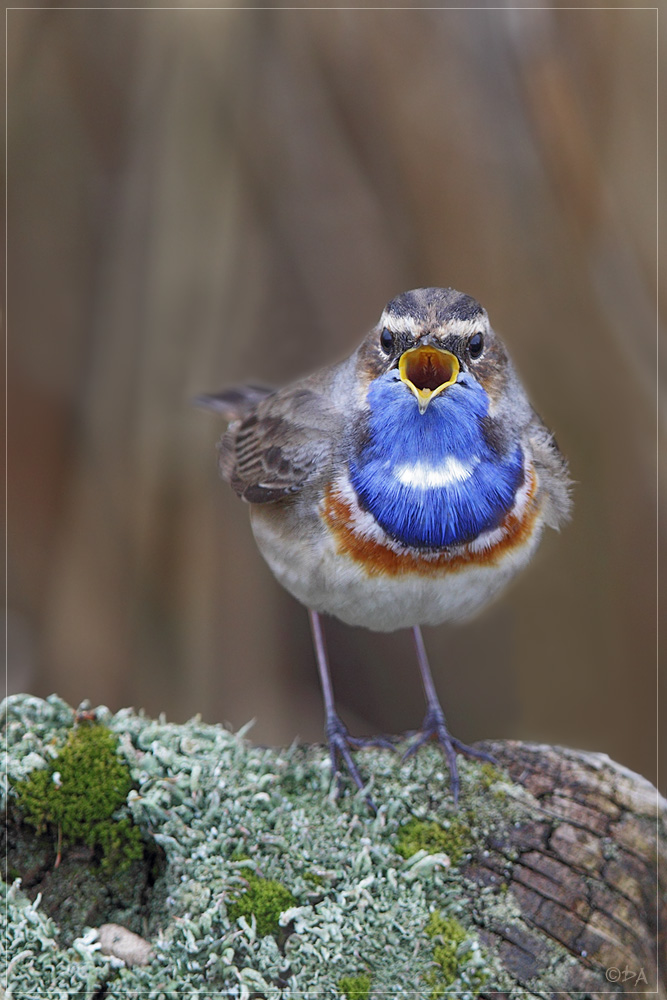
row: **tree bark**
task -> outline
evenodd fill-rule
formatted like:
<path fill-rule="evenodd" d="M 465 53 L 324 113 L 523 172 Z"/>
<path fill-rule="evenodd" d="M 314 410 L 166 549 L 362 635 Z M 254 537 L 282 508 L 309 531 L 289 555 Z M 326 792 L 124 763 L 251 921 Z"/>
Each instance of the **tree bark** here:
<path fill-rule="evenodd" d="M 566 947 L 576 961 L 562 981 L 561 989 L 593 994 L 656 991 L 664 997 L 667 950 L 667 895 L 665 881 L 665 802 L 650 783 L 610 760 L 606 755 L 509 741 L 482 744 L 536 800 L 540 816 L 489 840 L 488 851 L 473 859 L 463 872 L 475 884 L 485 886 L 504 880 L 520 909 L 525 929 L 480 926 L 480 938 L 500 955 L 508 974 L 525 989 L 544 971 L 544 938 L 553 939 Z M 500 995 L 490 991 L 481 995 L 490 998 Z"/>

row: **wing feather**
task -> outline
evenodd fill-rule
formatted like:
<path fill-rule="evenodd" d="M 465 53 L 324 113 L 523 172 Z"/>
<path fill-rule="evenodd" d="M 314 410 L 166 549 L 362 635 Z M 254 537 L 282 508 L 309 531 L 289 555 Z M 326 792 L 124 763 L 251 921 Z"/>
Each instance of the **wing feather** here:
<path fill-rule="evenodd" d="M 256 400 L 250 408 L 244 408 L 231 423 L 219 444 L 219 466 L 222 477 L 231 484 L 237 494 L 252 503 L 274 502 L 298 493 L 307 484 L 330 467 L 334 451 L 340 447 L 344 426 L 342 411 L 332 402 L 329 369 Z M 242 387 L 214 397 L 229 399 L 229 394 L 247 398 Z"/>

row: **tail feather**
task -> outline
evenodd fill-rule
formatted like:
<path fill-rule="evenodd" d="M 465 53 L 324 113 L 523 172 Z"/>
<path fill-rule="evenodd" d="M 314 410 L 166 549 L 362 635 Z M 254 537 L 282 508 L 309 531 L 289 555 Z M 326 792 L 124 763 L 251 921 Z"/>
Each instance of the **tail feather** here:
<path fill-rule="evenodd" d="M 255 406 L 275 390 L 269 388 L 248 385 L 229 388 L 217 393 L 199 395 L 192 400 L 193 404 L 199 407 L 209 409 L 221 414 L 228 421 L 240 419 L 250 412 Z"/>

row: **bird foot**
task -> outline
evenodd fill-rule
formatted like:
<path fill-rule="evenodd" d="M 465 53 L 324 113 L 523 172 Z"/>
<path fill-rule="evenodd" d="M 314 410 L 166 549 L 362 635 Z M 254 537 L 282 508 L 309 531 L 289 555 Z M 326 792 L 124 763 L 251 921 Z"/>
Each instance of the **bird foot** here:
<path fill-rule="evenodd" d="M 450 735 L 446 725 L 443 712 L 439 709 L 428 709 L 421 728 L 418 732 L 414 741 L 404 754 L 403 760 L 407 759 L 416 753 L 418 749 L 431 739 L 435 739 L 442 747 L 450 774 L 452 793 L 455 807 L 457 806 L 460 786 L 457 763 L 457 752 L 470 758 L 484 761 L 494 764 L 498 763 L 494 757 L 484 751 L 473 748 L 463 743 Z"/>
<path fill-rule="evenodd" d="M 377 813 L 377 807 L 369 795 L 364 791 L 366 784 L 363 780 L 351 753 L 351 749 L 362 749 L 368 747 L 378 747 L 395 750 L 393 743 L 385 737 L 352 737 L 340 717 L 334 714 L 327 719 L 326 731 L 333 773 L 336 777 L 338 787 L 340 787 L 341 769 L 341 762 L 345 766 L 372 812 Z"/>

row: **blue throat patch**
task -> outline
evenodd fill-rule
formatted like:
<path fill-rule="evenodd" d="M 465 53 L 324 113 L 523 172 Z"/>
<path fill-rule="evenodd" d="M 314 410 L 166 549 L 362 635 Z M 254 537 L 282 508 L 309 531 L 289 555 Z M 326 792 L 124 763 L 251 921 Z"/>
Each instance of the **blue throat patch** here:
<path fill-rule="evenodd" d="M 424 414 L 420 414 L 416 399 L 394 369 L 372 382 L 368 394 L 370 410 L 368 438 L 349 465 L 351 481 L 361 504 L 391 537 L 404 544 L 420 548 L 442 548 L 473 540 L 482 532 L 497 527 L 513 504 L 516 493 L 523 480 L 523 453 L 519 444 L 501 456 L 490 446 L 483 433 L 481 420 L 488 414 L 489 401 L 486 392 L 470 374 L 461 373 L 457 382 L 431 401 Z"/>

